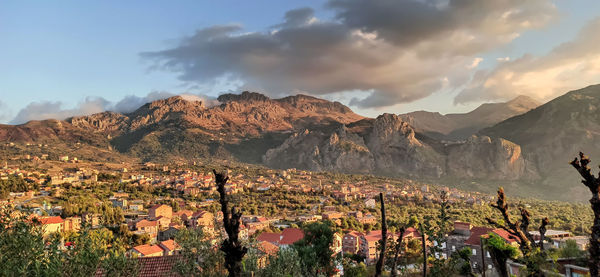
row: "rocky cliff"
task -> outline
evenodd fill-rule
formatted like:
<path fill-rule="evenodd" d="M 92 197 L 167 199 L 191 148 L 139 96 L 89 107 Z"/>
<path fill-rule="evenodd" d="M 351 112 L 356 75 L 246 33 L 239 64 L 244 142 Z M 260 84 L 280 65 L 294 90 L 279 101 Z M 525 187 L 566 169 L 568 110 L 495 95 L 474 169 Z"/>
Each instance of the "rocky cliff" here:
<path fill-rule="evenodd" d="M 271 149 L 264 155 L 263 160 L 266 165 L 279 168 L 294 167 L 315 170 L 324 170 L 355 173 L 368 173 L 372 172 L 389 175 L 397 175 L 417 177 L 431 177 L 435 178 L 446 177 L 470 179 L 475 178 L 483 179 L 514 180 L 522 178 L 535 178 L 536 172 L 529 169 L 523 157 L 519 146 L 504 139 L 492 139 L 488 137 L 473 137 L 464 142 L 452 144 L 443 144 L 431 139 L 418 135 L 412 127 L 398 116 L 391 114 L 385 114 L 373 119 L 368 119 L 342 126 L 330 133 L 320 131 L 312 132 L 307 130 L 293 135 L 278 147 Z"/>

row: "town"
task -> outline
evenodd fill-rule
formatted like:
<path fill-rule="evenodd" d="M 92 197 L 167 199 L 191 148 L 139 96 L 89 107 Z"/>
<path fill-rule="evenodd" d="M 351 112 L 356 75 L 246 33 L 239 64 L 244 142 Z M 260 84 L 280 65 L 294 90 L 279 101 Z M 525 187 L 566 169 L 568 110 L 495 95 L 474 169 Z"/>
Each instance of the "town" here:
<path fill-rule="evenodd" d="M 167 164 L 92 162 L 65 155 L 52 159 L 45 155 L 16 155 L 4 160 L 0 178 L 5 185 L 0 192 L 2 205 L 37 218 L 42 225 L 44 237 L 61 236 L 63 247 L 70 246 L 69 238 L 85 227 L 95 229 L 109 227 L 131 237 L 126 254 L 133 258 L 151 258 L 168 263 L 173 261 L 161 257 L 177 255 L 181 248 L 175 240 L 178 232 L 187 229 L 201 229 L 212 245 L 217 246 L 225 235 L 222 224 L 223 215 L 219 207 L 214 175 L 210 170 L 213 165 L 201 162 Z M 495 197 L 488 194 L 402 179 L 305 171 L 293 169 L 277 170 L 241 164 L 226 163 L 217 166 L 231 177 L 224 188 L 232 202 L 243 210 L 239 238 L 256 249 L 260 265 L 264 267 L 269 257 L 301 240 L 305 235 L 301 227 L 314 222 L 330 222 L 335 231 L 331 248 L 335 255 L 353 257 L 356 262 L 371 267 L 376 263 L 379 253 L 378 246 L 382 238 L 378 194 L 383 192 L 390 205 L 414 207 L 408 210 L 391 209 L 390 218 L 399 221 L 411 217 L 423 216 L 423 212 L 417 213 L 417 209 L 428 209 L 431 214 L 443 194 L 446 201 L 461 210 L 476 209 L 485 210 Z M 467 213 L 456 213 L 445 240 L 436 255 L 445 258 L 466 247 L 472 250 L 469 258 L 470 266 L 474 272 L 495 271 L 489 252 L 482 253 L 482 239 L 493 232 L 509 244 L 516 245 L 516 239 L 504 230 L 487 225 L 483 218 L 477 219 Z M 429 248 L 435 245 L 414 225 L 399 234 L 395 228 L 388 234 L 390 241 L 402 237 L 407 251 L 404 265 L 408 271 L 417 269 L 417 253 L 424 239 Z M 572 240 L 581 252 L 587 248 L 588 237 L 575 226 L 567 230 L 547 230 L 545 243 L 550 248 L 562 249 Z M 575 264 L 569 258 L 561 262 L 560 272 L 569 276 L 587 273 L 586 268 Z M 511 274 L 517 274 L 522 264 L 508 263 Z M 414 252 L 412 258 L 408 258 L 409 248 Z"/>

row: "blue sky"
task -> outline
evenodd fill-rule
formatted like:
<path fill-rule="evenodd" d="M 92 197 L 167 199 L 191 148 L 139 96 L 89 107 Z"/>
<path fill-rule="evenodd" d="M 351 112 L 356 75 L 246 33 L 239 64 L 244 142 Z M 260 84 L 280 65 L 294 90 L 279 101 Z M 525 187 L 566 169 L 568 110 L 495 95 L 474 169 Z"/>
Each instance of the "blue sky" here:
<path fill-rule="evenodd" d="M 223 24 L 238 24 L 244 27 L 236 33 L 227 35 L 231 46 L 236 37 L 255 32 L 269 33 L 279 28 L 274 26 L 283 22 L 286 11 L 310 6 L 319 22 L 341 22 L 340 10 L 326 6 L 327 1 L 285 1 L 37 1 L 0 1 L 0 110 L 0 122 L 22 123 L 14 117 L 31 103 L 61 102 L 58 109 L 74 110 L 75 114 L 84 112 L 75 108 L 89 97 L 98 97 L 115 104 L 130 94 L 142 98 L 152 92 L 193 93 L 215 96 L 225 91 L 246 88 L 265 88 L 267 94 L 278 96 L 299 91 L 313 94 L 332 100 L 339 100 L 362 114 L 373 116 L 383 112 L 402 113 L 422 109 L 446 113 L 467 111 L 484 102 L 502 101 L 519 94 L 527 94 L 541 101 L 554 97 L 564 87 L 538 88 L 550 92 L 536 93 L 536 84 L 524 84 L 524 79 L 512 80 L 512 87 L 503 87 L 493 90 L 481 84 L 501 76 L 506 70 L 536 79 L 552 78 L 553 70 L 540 77 L 533 74 L 540 71 L 536 63 L 520 61 L 511 70 L 512 62 L 527 54 L 543 59 L 551 59 L 551 54 L 559 44 L 576 40 L 580 30 L 600 15 L 600 2 L 579 0 L 537 1 L 542 5 L 548 2 L 556 6 L 556 14 L 534 27 L 514 27 L 517 37 L 450 59 L 444 56 L 439 66 L 448 67 L 431 78 L 456 80 L 458 85 L 451 89 L 438 87 L 425 82 L 423 86 L 407 87 L 401 84 L 388 85 L 389 79 L 357 81 L 350 85 L 339 84 L 345 80 L 322 80 L 324 89 L 315 89 L 306 80 L 280 74 L 298 74 L 297 69 L 283 72 L 278 75 L 268 75 L 268 67 L 259 77 L 246 70 L 238 69 L 235 62 L 222 63 L 217 54 L 210 65 L 235 72 L 236 82 L 214 84 L 198 74 L 206 72 L 205 67 L 197 72 L 185 72 L 177 68 L 165 68 L 164 64 L 170 62 L 180 66 L 204 61 L 196 60 L 189 62 L 181 59 L 177 51 L 182 50 L 185 38 L 193 37 L 197 30 Z M 348 72 L 369 79 L 377 79 L 393 66 L 385 64 L 370 71 Z M 401 53 L 413 51 L 421 53 L 411 45 L 388 42 L 383 46 Z M 566 88 L 581 86 L 595 81 L 596 71 L 591 71 L 584 80 L 575 81 L 568 80 Z M 479 61 L 471 71 L 455 76 L 461 68 L 449 68 L 462 62 Z M 490 35 L 505 35 L 502 30 L 468 30 L 473 33 L 494 40 Z M 365 102 L 369 92 L 389 98 L 390 105 L 384 105 L 386 98 Z M 417 67 L 427 63 L 436 64 L 433 59 L 412 58 Z M 497 58 L 509 57 L 511 64 L 503 68 Z M 449 42 L 438 36 L 423 39 L 428 43 L 438 40 L 442 43 Z M 480 83 L 470 81 L 478 70 L 482 70 Z M 411 72 L 405 68 L 399 68 L 397 73 L 401 78 Z M 404 93 L 409 90 L 420 91 L 430 90 L 424 95 Z M 141 53 L 154 52 L 156 59 L 147 59 Z M 555 65 L 561 76 L 565 75 L 565 69 Z M 270 80 L 286 79 L 274 85 L 268 84 Z M 344 22 L 345 29 L 360 28 Z M 362 48 L 359 54 L 372 55 Z M 356 80 L 356 76 L 348 75 L 349 80 Z M 458 29 L 449 31 L 456 34 L 462 30 Z M 539 13 L 525 16 L 540 17 Z M 423 72 L 429 72 L 431 68 L 423 68 Z M 200 52 L 199 56 L 212 54 Z M 503 95 L 502 90 L 511 91 Z M 527 71 L 519 72 L 525 66 Z M 316 80 L 314 86 L 320 85 Z"/>

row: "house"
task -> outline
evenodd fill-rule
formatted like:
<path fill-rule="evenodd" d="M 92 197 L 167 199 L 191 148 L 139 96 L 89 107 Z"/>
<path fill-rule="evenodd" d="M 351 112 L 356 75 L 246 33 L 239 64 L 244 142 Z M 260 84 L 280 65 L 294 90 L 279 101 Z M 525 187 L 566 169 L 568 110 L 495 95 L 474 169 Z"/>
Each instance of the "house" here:
<path fill-rule="evenodd" d="M 163 216 L 168 218 L 172 218 L 173 216 L 173 212 L 171 207 L 167 205 L 163 204 L 159 204 L 152 207 L 148 210 L 150 220 L 151 219 L 156 219 L 161 216 Z"/>
<path fill-rule="evenodd" d="M 163 216 L 159 216 L 156 220 L 158 223 L 158 229 L 160 230 L 167 229 L 169 226 L 171 222 L 171 218 Z"/>
<path fill-rule="evenodd" d="M 279 247 L 276 245 L 270 242 L 266 241 L 260 241 L 257 245 L 258 254 L 257 263 L 258 268 L 264 268 L 268 263 L 268 258 L 271 256 L 277 255 L 278 250 L 279 252 Z"/>
<path fill-rule="evenodd" d="M 43 233 L 44 237 L 52 233 L 59 232 L 59 233 L 63 231 L 64 229 L 64 220 L 59 216 L 53 216 L 49 217 L 41 217 L 38 219 L 42 225 Z"/>
<path fill-rule="evenodd" d="M 174 240 L 170 239 L 170 240 L 161 241 L 158 246 L 162 248 L 164 252 L 163 255 L 166 256 L 171 255 L 178 254 L 181 248 Z"/>
<path fill-rule="evenodd" d="M 343 213 L 335 211 L 328 211 L 322 214 L 322 218 L 328 220 L 333 220 L 342 218 L 344 216 Z"/>
<path fill-rule="evenodd" d="M 369 199 L 364 202 L 364 203 L 367 208 L 374 208 L 376 207 L 376 203 L 375 199 Z"/>
<path fill-rule="evenodd" d="M 265 241 L 272 243 L 280 247 L 288 246 L 300 240 L 305 236 L 302 230 L 298 228 L 286 228 L 280 233 L 276 233 L 266 232 L 262 233 L 258 236 L 256 240 L 260 242 Z"/>
<path fill-rule="evenodd" d="M 199 211 L 194 213 L 189 217 L 188 222 L 189 226 L 194 227 L 205 227 L 212 228 L 214 225 L 214 215 L 211 213 L 207 211 Z"/>
<path fill-rule="evenodd" d="M 360 238 L 363 234 L 359 232 L 355 231 L 351 231 L 343 236 L 342 243 L 342 249 L 344 253 L 357 254 L 360 248 Z"/>
<path fill-rule="evenodd" d="M 69 217 L 64 219 L 64 231 L 67 232 L 71 231 L 76 232 L 80 230 L 81 228 L 81 223 L 82 221 L 80 217 Z"/>
<path fill-rule="evenodd" d="M 152 257 L 163 256 L 164 252 L 163 248 L 157 245 L 153 245 L 145 244 L 146 245 L 141 245 L 134 247 L 131 251 L 132 256 L 147 257 Z"/>
<path fill-rule="evenodd" d="M 139 232 L 145 233 L 156 234 L 158 231 L 158 222 L 156 221 L 152 221 L 144 219 L 141 220 L 135 223 L 135 229 Z"/>
<path fill-rule="evenodd" d="M 175 225 L 170 225 L 166 230 L 160 231 L 159 230 L 158 236 L 158 240 L 162 240 L 160 241 L 166 240 L 173 239 L 178 232 L 184 228 L 183 226 Z"/>
<path fill-rule="evenodd" d="M 114 207 L 118 207 L 122 209 L 124 209 L 128 206 L 127 203 L 128 203 L 127 199 L 111 199 L 112 204 Z"/>

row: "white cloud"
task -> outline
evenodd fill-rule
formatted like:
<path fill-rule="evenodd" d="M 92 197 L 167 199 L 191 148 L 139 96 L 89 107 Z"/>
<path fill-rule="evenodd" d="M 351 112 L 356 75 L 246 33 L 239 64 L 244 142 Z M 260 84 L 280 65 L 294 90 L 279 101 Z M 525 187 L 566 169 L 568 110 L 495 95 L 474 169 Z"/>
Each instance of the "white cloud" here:
<path fill-rule="evenodd" d="M 514 60 L 501 63 L 491 71 L 482 70 L 477 72 L 467 88 L 460 92 L 455 101 L 461 103 L 473 101 L 510 99 L 519 95 L 526 95 L 543 100 L 548 100 L 569 91 L 593 84 L 600 83 L 600 51 L 598 47 L 600 43 L 600 17 L 589 22 L 572 41 L 564 43 L 556 47 L 546 54 L 541 56 L 535 56 L 528 54 Z"/>

